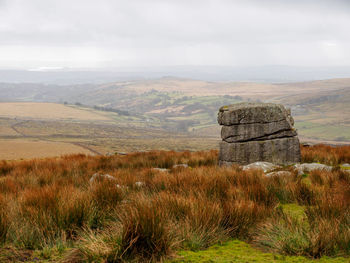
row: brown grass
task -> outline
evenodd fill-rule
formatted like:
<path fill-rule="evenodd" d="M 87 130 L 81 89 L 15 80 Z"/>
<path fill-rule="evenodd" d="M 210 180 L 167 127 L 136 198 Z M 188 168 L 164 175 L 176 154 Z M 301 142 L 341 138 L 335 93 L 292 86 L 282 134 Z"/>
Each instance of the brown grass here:
<path fill-rule="evenodd" d="M 301 147 L 302 157 L 302 162 L 319 162 L 325 164 L 336 166 L 343 163 L 350 163 L 350 146 L 345 146 L 333 147 L 328 145 L 324 145 L 320 144 L 321 145 L 316 145 L 312 147 Z"/>
<path fill-rule="evenodd" d="M 261 171 L 242 171 L 241 167 L 222 168 L 217 166 L 217 151 L 201 152 L 156 152 L 138 153 L 122 156 L 100 156 L 70 155 L 57 158 L 11 162 L 1 161 L 0 169 L 0 240 L 4 246 L 12 246 L 18 249 L 43 249 L 61 244 L 68 247 L 75 246 L 66 257 L 66 262 L 86 262 L 101 261 L 116 262 L 125 260 L 152 261 L 162 260 L 181 248 L 195 250 L 201 249 L 230 238 L 238 238 L 249 242 L 254 241 L 280 253 L 303 255 L 317 258 L 323 255 L 349 255 L 349 234 L 350 174 L 337 169 L 331 172 L 315 171 L 306 176 L 299 176 L 294 172 L 289 176 L 265 177 Z M 302 149 L 303 160 L 316 161 L 321 157 L 337 165 L 349 158 L 349 146 L 336 149 L 323 146 Z M 306 207 L 303 221 L 293 218 L 276 207 L 285 203 L 298 203 Z M 113 175 L 114 180 L 101 178 L 92 183 L 88 181 L 94 173 Z M 190 168 L 172 168 L 173 164 L 186 163 Z M 169 172 L 156 171 L 153 167 L 168 168 Z"/>
<path fill-rule="evenodd" d="M 78 153 L 87 154 L 93 154 L 90 151 L 79 146 L 69 143 L 59 142 L 45 141 L 25 139 L 13 139 L 1 140 L 0 138 L 0 160 L 10 160 L 25 159 L 40 158 L 51 157 L 69 154 L 80 154 Z"/>

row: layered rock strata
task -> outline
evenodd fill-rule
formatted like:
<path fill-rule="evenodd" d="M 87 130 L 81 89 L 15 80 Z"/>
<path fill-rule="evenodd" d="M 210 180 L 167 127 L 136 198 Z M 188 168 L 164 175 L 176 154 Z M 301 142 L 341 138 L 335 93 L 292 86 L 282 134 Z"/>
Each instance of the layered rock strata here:
<path fill-rule="evenodd" d="M 219 161 L 220 165 L 243 164 L 247 164 L 259 161 L 265 161 L 277 164 L 290 164 L 300 162 L 300 148 L 296 130 L 293 128 L 294 122 L 290 110 L 286 110 L 283 105 L 267 103 L 239 103 L 219 108 L 218 121 L 222 128 L 221 133 L 222 141 L 220 144 Z"/>

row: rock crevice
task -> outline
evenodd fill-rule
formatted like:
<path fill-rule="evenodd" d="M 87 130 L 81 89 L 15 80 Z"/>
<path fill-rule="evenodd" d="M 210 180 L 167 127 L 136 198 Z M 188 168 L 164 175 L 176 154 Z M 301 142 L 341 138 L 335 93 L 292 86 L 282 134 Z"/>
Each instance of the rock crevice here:
<path fill-rule="evenodd" d="M 249 139 L 237 139 L 242 135 L 234 135 L 223 138 L 223 141 L 230 142 L 241 142 L 256 141 L 260 141 L 269 139 L 280 138 L 287 138 L 296 136 L 297 134 L 295 130 L 283 130 L 281 131 L 280 131 L 268 134 L 264 134 L 264 135 Z"/>
<path fill-rule="evenodd" d="M 296 130 L 293 128 L 294 122 L 290 111 L 285 109 L 283 105 L 267 103 L 239 103 L 219 108 L 218 123 L 222 126 L 221 135 L 222 141 L 220 144 L 220 152 L 219 156 L 220 164 L 234 164 L 232 163 L 245 164 L 260 161 L 266 161 L 281 164 L 288 164 L 300 162 L 300 148 Z"/>

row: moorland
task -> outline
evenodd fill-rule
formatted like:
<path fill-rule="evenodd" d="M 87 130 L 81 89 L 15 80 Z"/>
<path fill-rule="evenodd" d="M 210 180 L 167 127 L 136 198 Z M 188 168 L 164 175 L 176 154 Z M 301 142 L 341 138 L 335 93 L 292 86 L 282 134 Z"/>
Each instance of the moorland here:
<path fill-rule="evenodd" d="M 350 172 L 344 164 L 350 162 L 350 146 L 333 147 L 322 145 L 301 148 L 303 162 L 319 162 L 333 166 L 332 171 L 316 170 L 300 174 L 290 166 L 279 168 L 291 172 L 268 177 L 260 170 L 243 170 L 240 166 L 218 167 L 217 151 L 182 152 L 156 151 L 107 156 L 73 155 L 51 158 L 0 162 L 0 262 L 9 262 L 204 262 L 349 262 L 350 248 Z"/>

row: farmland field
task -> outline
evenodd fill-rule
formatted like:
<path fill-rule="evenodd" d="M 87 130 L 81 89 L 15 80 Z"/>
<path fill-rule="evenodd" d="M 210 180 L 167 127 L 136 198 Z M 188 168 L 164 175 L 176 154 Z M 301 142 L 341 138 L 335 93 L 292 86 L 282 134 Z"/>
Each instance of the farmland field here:
<path fill-rule="evenodd" d="M 74 87 L 66 86 L 52 88 L 38 85 L 11 84 L 11 87 L 0 83 L 0 91 L 4 98 L 0 105 L 0 140 L 7 140 L 7 146 L 19 139 L 56 143 L 58 147 L 52 147 L 52 151 L 61 154 L 63 148 L 71 148 L 64 153 L 75 152 L 82 149 L 93 154 L 102 154 L 120 152 L 146 151 L 158 149 L 167 150 L 200 150 L 217 149 L 220 138 L 220 128 L 215 117 L 220 106 L 246 101 L 261 101 L 279 103 L 291 108 L 300 139 L 304 141 L 319 143 L 350 144 L 350 79 L 342 79 L 280 84 L 233 82 L 209 82 L 197 80 L 170 78 L 163 78 L 154 80 L 132 81 Z M 16 93 L 10 92 L 16 88 L 24 88 L 21 92 Z M 2 158 L 12 158 L 13 154 L 6 156 L 3 150 Z M 17 158 L 26 158 L 27 155 L 19 154 Z M 32 157 L 41 156 L 33 153 Z"/>
<path fill-rule="evenodd" d="M 0 105 L 0 117 L 15 118 L 47 119 L 68 120 L 95 121 L 107 121 L 111 119 L 101 115 L 82 109 L 78 109 L 60 104 L 52 103 L 34 103 L 28 102 L 22 103 L 12 102 L 8 103 L 2 102 Z"/>
<path fill-rule="evenodd" d="M 173 132 L 160 128 L 160 121 L 145 122 L 144 120 L 137 117 L 121 116 L 116 113 L 100 111 L 89 108 L 75 106 L 69 106 L 41 103 L 30 103 L 36 109 L 41 109 L 43 112 L 48 104 L 49 109 L 64 109 L 59 112 L 56 112 L 51 119 L 47 119 L 45 114 L 33 114 L 36 110 L 31 112 L 23 113 L 19 111 L 21 104 L 30 105 L 26 103 L 16 103 L 16 108 L 18 112 L 6 115 L 9 112 L 3 111 L 1 114 L 7 118 L 0 118 L 0 159 L 22 159 L 48 157 L 75 153 L 94 154 L 103 154 L 119 152 L 125 152 L 146 151 L 158 149 L 166 150 L 170 149 L 177 150 L 209 150 L 217 147 L 218 141 L 218 137 L 202 136 L 200 137 L 186 133 Z M 74 116 L 74 119 L 65 119 L 64 111 L 70 111 L 70 116 Z M 28 117 L 30 113 L 34 116 Z M 206 138 L 205 142 L 202 138 Z"/>
<path fill-rule="evenodd" d="M 38 158 L 51 157 L 63 155 L 76 153 L 89 154 L 93 154 L 92 152 L 86 149 L 79 146 L 68 143 L 60 142 L 41 141 L 37 140 L 21 139 L 11 139 L 9 140 L 0 140 L 0 160 L 26 159 L 34 158 Z"/>

